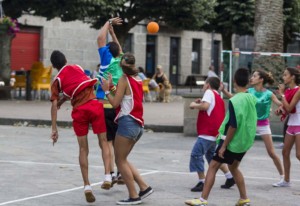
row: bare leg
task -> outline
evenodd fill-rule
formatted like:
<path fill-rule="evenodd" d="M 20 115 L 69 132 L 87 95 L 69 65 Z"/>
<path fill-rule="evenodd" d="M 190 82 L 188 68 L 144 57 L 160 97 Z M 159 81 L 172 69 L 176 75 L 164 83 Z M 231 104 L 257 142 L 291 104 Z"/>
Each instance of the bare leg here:
<path fill-rule="evenodd" d="M 296 156 L 299 161 L 300 159 L 300 134 L 297 134 L 295 139 L 296 151 Z"/>
<path fill-rule="evenodd" d="M 283 175 L 283 167 L 281 163 L 280 158 L 276 155 L 273 144 L 272 137 L 272 136 L 268 134 L 266 135 L 262 135 L 262 138 L 265 144 L 265 146 L 269 155 L 272 159 L 280 175 Z"/>
<path fill-rule="evenodd" d="M 229 170 L 227 164 L 223 163 L 225 164 L 221 164 L 220 169 L 225 175 L 228 171 L 229 173 Z"/>
<path fill-rule="evenodd" d="M 200 179 L 205 179 L 205 175 L 204 172 L 197 172 L 199 180 Z"/>
<path fill-rule="evenodd" d="M 129 197 L 132 198 L 137 198 L 139 197 L 136 190 L 134 180 L 134 176 L 129 163 L 127 160 L 127 158 L 135 143 L 133 140 L 131 140 L 119 135 L 116 135 L 115 144 L 114 143 L 115 149 L 115 156 L 118 169 L 119 170 L 126 185 L 129 193 Z"/>
<path fill-rule="evenodd" d="M 237 186 L 239 190 L 240 195 L 240 199 L 247 199 L 246 189 L 245 184 L 244 178 L 241 172 L 238 167 L 240 163 L 241 162 L 239 162 L 235 160 L 232 165 L 228 165 L 229 169 L 233 176 Z"/>
<path fill-rule="evenodd" d="M 90 185 L 89 179 L 88 176 L 88 152 L 89 154 L 88 143 L 87 136 L 77 136 L 77 138 L 79 146 L 79 161 L 82 175 L 83 179 L 84 185 Z"/>
<path fill-rule="evenodd" d="M 287 134 L 285 136 L 284 142 L 284 146 L 282 152 L 283 158 L 284 172 L 285 176 L 284 178 L 286 182 L 289 182 L 290 180 L 290 168 L 291 164 L 290 159 L 290 153 L 295 141 L 295 137 L 291 135 Z"/>
<path fill-rule="evenodd" d="M 102 151 L 102 157 L 104 165 L 105 173 L 106 174 L 110 174 L 110 168 L 111 160 L 110 160 L 111 158 L 109 146 L 106 136 L 106 133 L 100 133 L 102 134 L 98 134 L 98 139 L 99 145 Z"/>
<path fill-rule="evenodd" d="M 140 191 L 145 191 L 148 187 L 148 186 L 144 180 L 142 178 L 140 174 L 137 170 L 132 164 L 128 162 L 135 181 L 138 185 L 140 189 Z"/>
<path fill-rule="evenodd" d="M 108 141 L 109 148 L 110 152 L 110 172 L 114 172 L 115 161 L 114 154 L 113 142 L 112 141 Z"/>
<path fill-rule="evenodd" d="M 214 160 L 211 160 L 207 173 L 205 181 L 204 186 L 201 197 L 207 200 L 210 192 L 213 186 L 215 181 L 215 177 L 218 170 L 221 165 L 222 164 Z"/>

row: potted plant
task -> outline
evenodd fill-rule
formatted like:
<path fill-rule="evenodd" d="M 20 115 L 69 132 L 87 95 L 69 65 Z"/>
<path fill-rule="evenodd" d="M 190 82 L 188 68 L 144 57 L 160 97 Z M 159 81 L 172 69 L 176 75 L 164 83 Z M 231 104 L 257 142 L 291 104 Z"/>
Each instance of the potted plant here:
<path fill-rule="evenodd" d="M 16 32 L 19 31 L 19 26 L 18 28 L 17 20 L 11 18 L 6 16 L 5 16 L 1 18 L 0 19 L 0 35 L 4 34 L 15 35 Z"/>

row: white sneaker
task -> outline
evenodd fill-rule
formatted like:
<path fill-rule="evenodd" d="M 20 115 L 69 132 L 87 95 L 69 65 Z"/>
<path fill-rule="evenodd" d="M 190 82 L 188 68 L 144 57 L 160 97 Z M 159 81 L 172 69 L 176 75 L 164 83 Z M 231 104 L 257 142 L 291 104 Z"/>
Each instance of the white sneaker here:
<path fill-rule="evenodd" d="M 284 143 L 281 143 L 277 145 L 274 147 L 278 149 L 283 149 L 284 145 Z"/>
<path fill-rule="evenodd" d="M 290 187 L 290 182 L 287 182 L 283 180 L 282 180 L 278 182 L 273 184 L 273 187 Z"/>

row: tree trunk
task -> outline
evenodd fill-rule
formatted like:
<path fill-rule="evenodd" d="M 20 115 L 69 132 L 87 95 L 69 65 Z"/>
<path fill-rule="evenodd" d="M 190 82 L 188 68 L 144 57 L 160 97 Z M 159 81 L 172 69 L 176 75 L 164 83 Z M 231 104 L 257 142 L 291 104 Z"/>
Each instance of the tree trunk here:
<path fill-rule="evenodd" d="M 264 51 L 273 52 L 283 52 L 283 0 L 256 0 L 255 16 L 255 20 L 254 29 L 256 43 L 255 47 L 255 51 L 260 52 Z"/>
<path fill-rule="evenodd" d="M 255 11 L 254 35 L 256 44 L 254 51 L 257 52 L 283 52 L 283 22 L 284 24 L 283 15 L 283 0 L 256 0 Z M 277 81 L 279 80 L 282 74 L 284 67 L 284 61 L 282 57 L 278 56 L 259 56 L 254 59 L 253 65 L 253 69 L 257 69 L 259 68 L 271 71 Z"/>
<path fill-rule="evenodd" d="M 11 67 L 10 66 L 10 60 L 11 42 L 14 36 L 6 34 L 0 34 L 0 77 L 1 81 L 4 81 L 6 86 L 9 86 L 10 78 Z"/>

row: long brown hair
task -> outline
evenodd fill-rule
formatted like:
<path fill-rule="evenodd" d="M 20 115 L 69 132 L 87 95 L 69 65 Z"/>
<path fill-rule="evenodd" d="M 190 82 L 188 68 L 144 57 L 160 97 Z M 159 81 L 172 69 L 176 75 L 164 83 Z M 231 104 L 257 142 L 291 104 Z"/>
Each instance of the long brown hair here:
<path fill-rule="evenodd" d="M 136 75 L 140 72 L 139 71 L 135 66 L 135 58 L 133 54 L 129 53 L 125 53 L 122 57 L 121 60 L 120 65 L 123 71 L 123 73 L 127 74 L 128 75 Z"/>
<path fill-rule="evenodd" d="M 254 72 L 257 72 L 259 76 L 259 77 L 263 79 L 263 85 L 269 83 L 270 85 L 274 83 L 274 81 L 275 81 L 271 72 L 267 72 L 261 69 L 257 69 L 259 70 L 255 70 Z"/>

